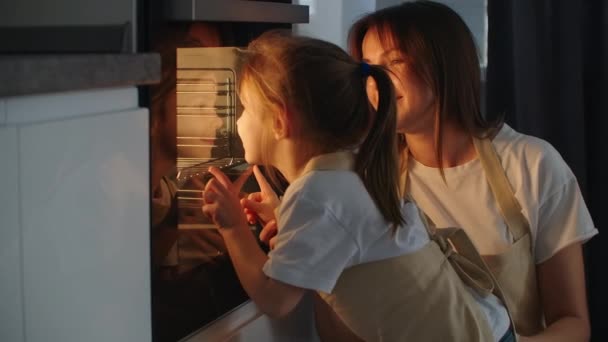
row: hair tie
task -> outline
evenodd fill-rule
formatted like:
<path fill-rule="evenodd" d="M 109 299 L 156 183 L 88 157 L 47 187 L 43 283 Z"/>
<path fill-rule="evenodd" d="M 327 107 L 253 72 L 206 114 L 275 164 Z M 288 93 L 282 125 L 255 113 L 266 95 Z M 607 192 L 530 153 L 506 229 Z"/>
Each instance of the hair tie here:
<path fill-rule="evenodd" d="M 365 62 L 361 62 L 360 64 L 360 68 L 362 76 L 366 78 L 366 77 L 370 76 L 370 74 L 371 68 L 369 64 Z"/>

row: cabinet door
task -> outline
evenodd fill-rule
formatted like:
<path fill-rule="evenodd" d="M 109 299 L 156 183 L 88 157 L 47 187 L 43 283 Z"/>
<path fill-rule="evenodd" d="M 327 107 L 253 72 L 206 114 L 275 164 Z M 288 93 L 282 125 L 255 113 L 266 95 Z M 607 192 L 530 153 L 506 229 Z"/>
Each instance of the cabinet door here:
<path fill-rule="evenodd" d="M 149 178 L 148 109 L 135 109 L 21 126 L 20 132 L 20 176 L 22 219 L 25 323 L 28 341 L 151 341 L 149 247 Z"/>
<path fill-rule="evenodd" d="M 21 242 L 19 226 L 19 216 L 18 199 L 19 193 L 18 182 L 19 178 L 18 165 L 18 142 L 17 128 L 13 126 L 2 126 L 2 122 L 0 122 L 0 304 L 0 341 L 14 341 L 19 342 L 23 341 L 23 317 L 21 259 Z M 0 99 L 0 121 L 5 117 L 2 111 L 3 100 Z"/>

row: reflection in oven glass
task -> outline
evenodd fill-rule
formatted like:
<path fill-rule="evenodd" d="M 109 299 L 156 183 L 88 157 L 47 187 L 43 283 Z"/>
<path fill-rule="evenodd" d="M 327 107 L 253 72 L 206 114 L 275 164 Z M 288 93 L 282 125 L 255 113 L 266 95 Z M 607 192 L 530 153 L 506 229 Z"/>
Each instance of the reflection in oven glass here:
<path fill-rule="evenodd" d="M 203 327 L 242 303 L 248 299 L 238 280 L 226 251 L 221 235 L 202 213 L 202 190 L 209 178 L 208 167 L 213 166 L 218 167 L 234 180 L 249 166 L 238 152 L 242 150 L 235 131 L 235 122 L 238 108 L 235 87 L 235 72 L 231 70 L 216 70 L 203 67 L 187 66 L 182 68 L 175 62 L 172 76 L 162 78 L 164 83 L 153 91 L 151 110 L 152 182 L 152 225 L 151 229 L 153 337 L 154 341 L 176 341 Z M 243 188 L 244 192 L 259 191 L 252 177 Z M 196 53 L 205 50 L 179 48 L 177 52 Z M 194 58 L 195 62 L 205 62 L 205 58 Z M 229 51 L 234 49 L 219 49 Z"/>
<path fill-rule="evenodd" d="M 231 179 L 236 179 L 248 165 L 243 160 L 244 151 L 236 130 L 236 121 L 243 110 L 236 92 L 238 72 L 236 46 L 244 46 L 263 31 L 273 28 L 290 28 L 289 24 L 257 23 L 166 23 L 158 26 L 150 25 L 154 29 L 148 37 L 151 50 L 161 54 L 162 78 L 160 84 L 151 86 L 149 96 L 150 120 L 151 202 L 152 336 L 155 342 L 178 341 L 211 323 L 248 300 L 236 275 L 219 232 L 212 226 L 201 210 L 201 190 L 208 179 L 207 169 L 212 165 L 221 168 Z M 252 176 L 242 189 L 245 193 L 259 190 Z M 158 5 L 156 10 L 150 7 L 151 13 L 162 14 Z"/>
<path fill-rule="evenodd" d="M 171 203 L 166 211 L 162 205 L 155 205 L 152 210 L 166 216 L 161 220 L 157 219 L 153 228 L 153 261 L 155 265 L 153 295 L 155 328 L 155 341 L 176 341 L 216 319 L 246 300 L 247 296 L 238 281 L 220 234 L 201 213 L 201 187 L 209 177 L 203 164 L 183 169 L 176 178 L 166 177 L 162 179 L 162 191 L 169 196 Z M 235 179 L 247 165 L 243 163 L 225 164 L 222 169 L 231 179 Z M 251 177 L 242 190 L 249 192 L 257 191 L 257 186 Z"/>

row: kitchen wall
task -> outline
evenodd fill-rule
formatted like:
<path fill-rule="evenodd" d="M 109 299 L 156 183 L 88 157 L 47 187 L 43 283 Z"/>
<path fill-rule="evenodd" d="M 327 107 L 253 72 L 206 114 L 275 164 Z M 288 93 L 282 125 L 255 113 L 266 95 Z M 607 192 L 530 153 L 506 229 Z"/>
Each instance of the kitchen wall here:
<path fill-rule="evenodd" d="M 299 34 L 312 36 L 330 41 L 346 49 L 348 30 L 353 22 L 365 14 L 375 10 L 398 4 L 405 0 L 294 0 L 294 3 L 310 6 L 310 23 L 294 25 L 294 31 Z M 487 29 L 486 0 L 435 0 L 449 6 L 459 13 L 472 31 L 477 43 L 480 55 L 481 64 L 485 67 L 487 59 Z"/>
<path fill-rule="evenodd" d="M 294 25 L 294 32 L 303 35 L 311 36 L 330 41 L 346 49 L 346 45 L 348 30 L 354 21 L 365 14 L 374 11 L 376 7 L 376 0 L 294 0 L 294 3 L 310 6 L 310 22 L 307 24 L 300 24 Z"/>

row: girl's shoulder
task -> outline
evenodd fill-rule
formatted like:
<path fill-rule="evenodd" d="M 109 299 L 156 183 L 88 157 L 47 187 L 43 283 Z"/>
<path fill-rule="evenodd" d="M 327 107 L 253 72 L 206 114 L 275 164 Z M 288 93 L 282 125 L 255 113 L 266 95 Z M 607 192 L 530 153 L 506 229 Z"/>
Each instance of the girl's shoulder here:
<path fill-rule="evenodd" d="M 288 192 L 298 193 L 300 197 L 311 198 L 330 198 L 336 196 L 341 197 L 349 193 L 360 191 L 362 186 L 364 190 L 363 183 L 355 172 L 346 170 L 324 170 L 320 171 L 311 171 L 295 180 L 288 188 Z"/>

